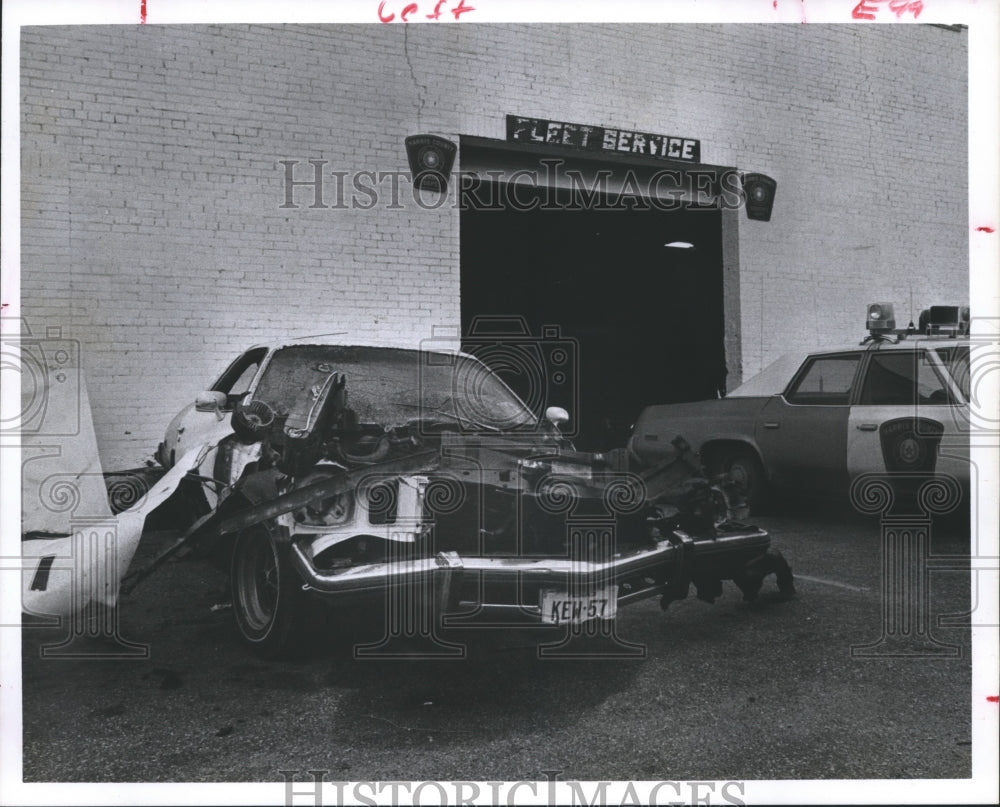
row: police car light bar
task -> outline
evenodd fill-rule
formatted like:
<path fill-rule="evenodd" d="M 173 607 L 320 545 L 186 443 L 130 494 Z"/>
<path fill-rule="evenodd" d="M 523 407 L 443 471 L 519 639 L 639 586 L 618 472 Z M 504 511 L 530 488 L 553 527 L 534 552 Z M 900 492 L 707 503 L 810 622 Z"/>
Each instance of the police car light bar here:
<path fill-rule="evenodd" d="M 883 334 L 894 331 L 895 325 L 894 309 L 892 303 L 873 303 L 868 305 L 867 314 L 867 328 L 872 335 Z"/>
<path fill-rule="evenodd" d="M 958 306 L 938 305 L 922 311 L 919 320 L 919 329 L 922 334 L 963 334 L 969 331 L 969 306 Z"/>

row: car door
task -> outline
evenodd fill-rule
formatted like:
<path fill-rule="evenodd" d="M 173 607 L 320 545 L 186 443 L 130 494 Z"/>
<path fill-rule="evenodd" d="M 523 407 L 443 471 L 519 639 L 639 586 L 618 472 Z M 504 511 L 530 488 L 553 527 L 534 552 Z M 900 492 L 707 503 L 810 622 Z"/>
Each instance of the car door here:
<path fill-rule="evenodd" d="M 929 346 L 930 359 L 940 377 L 948 379 L 953 398 L 946 413 L 942 412 L 943 433 L 939 453 L 938 468 L 940 472 L 953 474 L 962 482 L 972 482 L 970 446 L 971 435 L 975 427 L 970 409 L 971 393 L 971 367 L 973 347 L 968 344 L 949 344 Z M 994 362 L 994 346 L 986 343 L 976 346 L 977 361 Z"/>
<path fill-rule="evenodd" d="M 858 399 L 851 412 L 848 433 L 848 464 L 851 477 L 868 472 L 915 473 L 919 474 L 948 473 L 965 483 L 969 477 L 967 436 L 960 432 L 968 410 L 960 389 L 948 373 L 941 356 L 934 351 L 916 346 L 912 349 L 873 350 L 866 365 Z"/>
<path fill-rule="evenodd" d="M 855 388 L 862 354 L 859 350 L 840 353 L 815 355 L 807 358 L 784 392 L 771 398 L 761 411 L 755 424 L 755 438 L 761 451 L 762 460 L 773 483 L 783 487 L 815 490 L 821 492 L 826 489 L 842 490 L 847 480 L 847 436 L 850 405 Z"/>

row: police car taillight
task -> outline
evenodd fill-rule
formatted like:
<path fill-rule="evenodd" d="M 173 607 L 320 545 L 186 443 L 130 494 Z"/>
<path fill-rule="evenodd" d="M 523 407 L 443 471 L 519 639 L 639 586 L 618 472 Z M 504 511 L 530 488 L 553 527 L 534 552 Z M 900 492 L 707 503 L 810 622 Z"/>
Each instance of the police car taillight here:
<path fill-rule="evenodd" d="M 873 303 L 868 306 L 867 323 L 868 330 L 873 334 L 892 332 L 895 328 L 895 322 L 893 305 L 890 303 Z"/>

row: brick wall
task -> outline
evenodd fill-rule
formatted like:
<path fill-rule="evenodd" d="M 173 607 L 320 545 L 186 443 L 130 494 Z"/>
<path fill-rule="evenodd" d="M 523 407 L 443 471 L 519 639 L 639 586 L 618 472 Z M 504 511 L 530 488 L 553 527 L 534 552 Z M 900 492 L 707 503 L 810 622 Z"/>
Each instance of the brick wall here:
<path fill-rule="evenodd" d="M 779 181 L 772 222 L 739 221 L 739 239 L 742 373 L 750 375 L 793 343 L 835 342 L 860 336 L 864 302 L 877 299 L 920 304 L 967 299 L 966 36 L 930 26 L 593 26 L 418 25 L 26 27 L 21 38 L 22 228 L 22 312 L 35 331 L 55 324 L 80 341 L 103 463 L 110 468 L 139 464 L 155 447 L 167 422 L 236 352 L 253 343 L 276 337 L 341 332 L 360 341 L 412 344 L 459 320 L 459 217 L 455 206 L 352 209 L 366 194 L 347 194 L 347 209 L 311 209 L 312 189 L 296 188 L 297 209 L 284 209 L 284 160 L 298 160 L 296 179 L 311 178 L 310 159 L 327 161 L 326 204 L 335 204 L 330 171 L 406 171 L 404 136 L 418 132 L 503 138 L 506 113 L 700 137 L 704 162 L 767 172 Z"/>

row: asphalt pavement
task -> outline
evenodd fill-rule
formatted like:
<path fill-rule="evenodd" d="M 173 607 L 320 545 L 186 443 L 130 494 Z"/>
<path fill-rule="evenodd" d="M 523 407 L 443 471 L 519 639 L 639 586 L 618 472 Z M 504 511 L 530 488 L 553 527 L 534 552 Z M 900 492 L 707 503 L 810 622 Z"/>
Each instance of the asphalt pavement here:
<path fill-rule="evenodd" d="M 963 778 L 971 775 L 969 629 L 939 620 L 969 610 L 970 573 L 929 569 L 929 587 L 907 614 L 927 608 L 923 635 L 894 645 L 899 632 L 883 611 L 882 527 L 876 518 L 806 507 L 796 513 L 758 519 L 796 572 L 797 596 L 782 602 L 771 579 L 756 603 L 745 603 L 731 582 L 715 605 L 690 597 L 663 610 L 654 599 L 621 608 L 613 636 L 582 643 L 588 657 L 542 656 L 533 643 L 503 632 L 476 637 L 465 660 L 354 659 L 350 625 L 310 657 L 294 662 L 267 662 L 251 656 L 238 642 L 225 601 L 225 575 L 203 560 L 186 560 L 166 565 L 121 602 L 117 641 L 77 636 L 63 627 L 34 627 L 23 631 L 23 780 L 55 782 L 281 781 L 280 770 L 323 770 L 329 780 L 540 780 L 553 770 L 564 780 Z M 953 522 L 933 525 L 928 552 L 935 558 L 969 553 L 968 527 Z M 137 560 L 147 558 L 175 535 L 160 531 L 145 536 Z M 107 654 L 99 659 L 72 658 L 78 652 Z"/>

